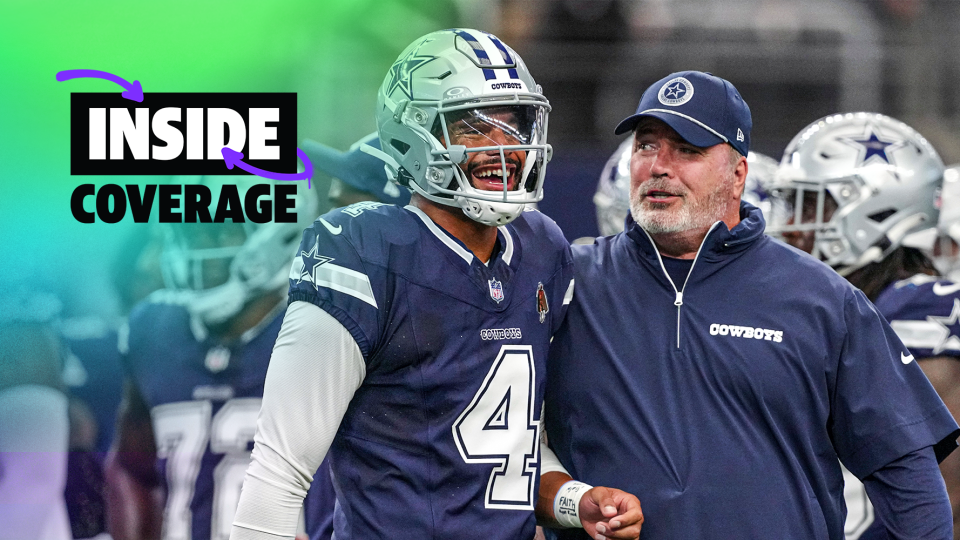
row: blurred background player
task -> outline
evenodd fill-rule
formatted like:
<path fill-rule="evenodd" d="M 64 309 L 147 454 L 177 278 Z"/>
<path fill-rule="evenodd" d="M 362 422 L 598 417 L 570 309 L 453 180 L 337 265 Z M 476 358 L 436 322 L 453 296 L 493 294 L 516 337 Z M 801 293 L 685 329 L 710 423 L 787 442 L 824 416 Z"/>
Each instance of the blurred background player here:
<path fill-rule="evenodd" d="M 330 203 L 335 207 L 342 207 L 359 202 L 368 201 L 404 206 L 410 202 L 410 191 L 392 181 L 387 175 L 383 161 L 360 150 L 361 145 L 367 145 L 375 149 L 380 150 L 380 143 L 377 133 L 371 133 L 354 143 L 347 151 L 343 152 L 309 139 L 303 141 L 302 147 L 318 171 L 326 173 L 332 178 L 328 196 Z"/>
<path fill-rule="evenodd" d="M 630 184 L 630 160 L 632 153 L 633 139 L 629 138 L 624 140 L 610 157 L 602 170 L 593 200 L 595 206 L 598 226 L 602 236 L 611 236 L 623 231 L 626 217 L 630 210 L 629 194 Z M 778 163 L 772 158 L 750 150 L 747 157 L 748 173 L 741 199 L 761 209 L 765 216 L 769 215 L 771 205 L 767 190 L 774 177 Z M 592 239 L 583 238 L 577 242 L 593 243 Z"/>
<path fill-rule="evenodd" d="M 957 392 L 960 387 L 960 340 L 955 350 L 944 352 L 952 330 L 936 321 L 948 322 L 956 301 L 960 306 L 960 289 L 941 279 L 928 255 L 936 234 L 940 190 L 944 169 L 938 154 L 923 136 L 905 124 L 883 115 L 868 112 L 824 117 L 800 132 L 785 150 L 772 193 L 775 202 L 770 234 L 822 259 L 865 293 L 889 322 L 912 355 L 901 359 L 905 365 L 916 359 L 956 419 L 959 411 Z M 847 539 L 887 538 L 887 528 L 899 539 L 897 516 L 873 507 L 867 496 L 877 478 L 858 479 L 844 469 L 848 513 L 845 528 Z M 957 456 L 950 455 L 940 464 L 956 516 L 960 475 Z"/>
<path fill-rule="evenodd" d="M 88 315 L 65 318 L 59 326 L 66 350 L 63 380 L 69 391 L 71 430 L 67 483 L 65 494 L 73 536 L 76 540 L 92 538 L 106 533 L 106 507 L 103 465 L 113 438 L 116 417 L 123 393 L 123 371 L 121 357 L 117 347 L 118 330 L 124 319 Z M 111 267 L 112 283 L 118 296 L 121 317 L 125 317 L 135 305 L 153 291 L 163 287 L 160 265 L 161 240 L 158 229 L 151 225 L 145 231 L 138 229 L 123 243 Z"/>
<path fill-rule="evenodd" d="M 68 440 L 69 436 L 68 399 L 64 392 L 61 376 L 64 350 L 54 325 L 61 308 L 60 300 L 50 294 L 36 293 L 26 286 L 0 288 L 4 292 L 0 297 L 0 540 L 72 540 L 64 494 L 66 484 Z"/>
<path fill-rule="evenodd" d="M 108 523 L 113 539 L 227 539 L 250 452 L 267 367 L 283 314 L 289 261 L 299 242 L 302 229 L 314 220 L 317 202 L 305 183 L 298 182 L 294 208 L 298 222 L 257 224 L 252 222 L 186 223 L 167 226 L 160 263 L 166 288 L 155 292 L 133 310 L 120 340 L 127 378 L 115 439 L 107 464 Z M 201 183 L 210 187 L 215 201 L 224 185 L 239 185 L 240 198 L 262 178 L 240 176 L 179 179 L 181 183 Z M 259 205 L 274 204 L 272 194 L 260 198 Z M 317 488 L 325 487 L 325 470 L 320 470 Z"/>

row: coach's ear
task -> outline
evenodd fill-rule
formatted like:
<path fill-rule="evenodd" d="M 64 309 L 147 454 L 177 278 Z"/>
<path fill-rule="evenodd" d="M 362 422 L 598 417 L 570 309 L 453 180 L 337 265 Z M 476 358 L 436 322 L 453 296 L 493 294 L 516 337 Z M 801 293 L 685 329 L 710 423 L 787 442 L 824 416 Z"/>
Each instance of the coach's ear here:
<path fill-rule="evenodd" d="M 727 145 L 732 155 L 731 158 L 731 162 L 735 162 L 733 173 L 735 180 L 735 189 L 732 191 L 737 194 L 737 200 L 742 197 L 748 172 L 748 165 L 747 158 L 739 153 L 738 151 L 731 146 Z"/>

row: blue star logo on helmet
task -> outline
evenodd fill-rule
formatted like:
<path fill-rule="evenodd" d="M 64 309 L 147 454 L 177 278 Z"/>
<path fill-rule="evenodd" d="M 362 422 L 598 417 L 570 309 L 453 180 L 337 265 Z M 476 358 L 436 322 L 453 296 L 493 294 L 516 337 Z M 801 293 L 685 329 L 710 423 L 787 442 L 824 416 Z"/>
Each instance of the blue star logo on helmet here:
<path fill-rule="evenodd" d="M 408 99 L 413 100 L 412 75 L 417 69 L 437 58 L 434 56 L 423 56 L 419 55 L 419 47 L 403 58 L 399 60 L 392 65 L 389 72 L 391 78 L 385 95 L 391 96 L 398 88 Z"/>
<path fill-rule="evenodd" d="M 891 155 L 892 151 L 898 149 L 907 143 L 902 140 L 880 138 L 875 128 L 870 127 L 865 135 L 860 138 L 840 138 L 841 141 L 850 145 L 858 148 L 859 152 L 857 161 L 857 165 L 866 164 L 872 159 L 875 161 L 879 160 L 888 164 L 895 164 Z"/>
<path fill-rule="evenodd" d="M 660 89 L 658 96 L 658 100 L 663 104 L 669 106 L 678 106 L 688 102 L 694 96 L 694 88 L 691 82 L 683 77 L 677 77 L 665 83 Z"/>

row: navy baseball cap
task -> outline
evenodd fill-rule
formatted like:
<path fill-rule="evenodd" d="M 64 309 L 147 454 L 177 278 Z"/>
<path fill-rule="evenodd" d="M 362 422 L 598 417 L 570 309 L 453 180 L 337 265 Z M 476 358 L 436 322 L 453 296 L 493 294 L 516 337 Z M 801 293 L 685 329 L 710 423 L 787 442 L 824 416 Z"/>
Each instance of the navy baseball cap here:
<path fill-rule="evenodd" d="M 302 148 L 316 168 L 354 188 L 372 194 L 382 203 L 405 205 L 409 203 L 410 197 L 409 190 L 390 181 L 384 169 L 384 162 L 360 150 L 361 145 L 366 144 L 379 150 L 381 146 L 376 131 L 354 143 L 349 150 L 343 152 L 306 138 L 302 143 Z"/>
<path fill-rule="evenodd" d="M 707 147 L 726 142 L 735 148 L 741 155 L 746 156 L 749 152 L 752 118 L 749 107 L 731 83 L 712 74 L 696 71 L 684 71 L 671 74 L 650 86 L 642 96 L 636 113 L 620 122 L 615 131 L 617 135 L 633 130 L 643 117 L 653 117 L 662 120 L 677 132 L 683 139 L 697 147 Z"/>

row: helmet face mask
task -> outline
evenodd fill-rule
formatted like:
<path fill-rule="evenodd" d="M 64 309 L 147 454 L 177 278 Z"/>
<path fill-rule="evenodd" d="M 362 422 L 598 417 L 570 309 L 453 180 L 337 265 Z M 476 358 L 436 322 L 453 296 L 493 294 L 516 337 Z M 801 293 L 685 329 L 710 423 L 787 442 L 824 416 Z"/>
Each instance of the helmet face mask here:
<path fill-rule="evenodd" d="M 551 148 L 546 142 L 549 105 L 520 58 L 494 36 L 474 30 L 445 30 L 424 36 L 405 50 L 389 72 L 378 94 L 377 124 L 387 167 L 396 181 L 438 204 L 461 207 L 467 216 L 486 225 L 502 225 L 517 217 L 526 204 L 540 201 L 546 163 L 551 156 Z"/>
<path fill-rule="evenodd" d="M 768 233 L 816 256 L 845 275 L 868 264 L 880 261 L 900 246 L 922 247 L 933 238 L 932 229 L 937 223 L 940 185 L 944 167 L 935 150 L 920 134 L 902 122 L 876 113 L 850 113 L 822 118 L 801 131 L 788 146 L 771 187 L 773 202 Z"/>

